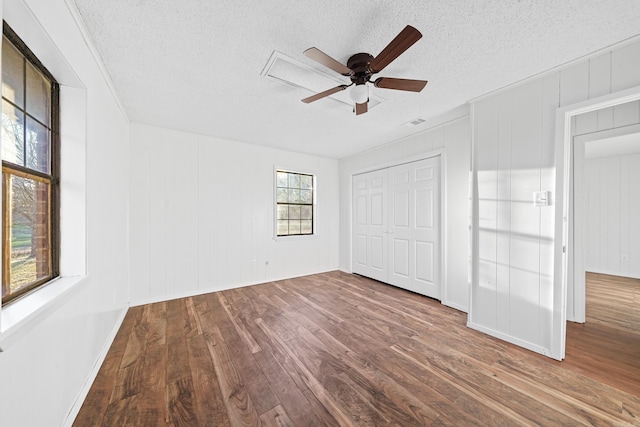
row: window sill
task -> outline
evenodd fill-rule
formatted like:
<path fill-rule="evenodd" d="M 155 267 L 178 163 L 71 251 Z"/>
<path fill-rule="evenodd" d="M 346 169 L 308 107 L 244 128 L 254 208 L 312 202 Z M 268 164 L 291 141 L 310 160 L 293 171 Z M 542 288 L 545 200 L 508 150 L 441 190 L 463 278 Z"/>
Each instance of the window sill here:
<path fill-rule="evenodd" d="M 68 297 L 70 293 L 80 288 L 80 284 L 86 276 L 81 276 L 63 277 L 55 279 L 40 289 L 0 309 L 0 352 L 4 351 L 13 343 L 23 336 L 40 322 L 45 319 L 46 315 L 50 313 L 68 301 Z"/>
<path fill-rule="evenodd" d="M 317 237 L 317 232 L 316 234 L 302 235 L 296 235 L 278 236 L 274 236 L 273 239 L 275 241 L 290 241 L 305 240 L 309 240 L 316 239 Z"/>

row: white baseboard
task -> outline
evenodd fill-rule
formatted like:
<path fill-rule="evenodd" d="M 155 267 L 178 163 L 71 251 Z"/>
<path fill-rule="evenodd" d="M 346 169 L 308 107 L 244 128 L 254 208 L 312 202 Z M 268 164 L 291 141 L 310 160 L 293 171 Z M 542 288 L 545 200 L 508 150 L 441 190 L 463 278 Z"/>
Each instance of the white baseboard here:
<path fill-rule="evenodd" d="M 228 285 L 204 286 L 200 288 L 158 296 L 149 297 L 138 299 L 133 299 L 131 302 L 131 307 L 162 302 L 177 299 L 190 297 L 244 287 L 257 285 L 300 277 L 336 271 L 336 269 L 331 269 L 327 270 L 304 272 L 297 275 L 278 276 L 260 280 L 241 283 L 237 283 Z"/>
<path fill-rule="evenodd" d="M 557 360 L 562 360 L 556 358 L 551 355 L 551 350 L 539 345 L 523 340 L 517 338 L 501 332 L 477 324 L 470 321 L 468 321 L 466 325 L 470 328 L 500 339 L 509 343 L 522 347 L 526 349 L 543 355 L 549 357 L 553 358 Z"/>
<path fill-rule="evenodd" d="M 129 306 L 126 306 L 119 315 L 112 330 L 107 339 L 103 348 L 94 364 L 92 369 L 86 379 L 84 384 L 77 397 L 70 409 L 63 423 L 63 427 L 72 427 L 73 424 L 87 396 L 113 342 L 121 326 L 128 311 Z"/>
<path fill-rule="evenodd" d="M 468 307 L 466 307 L 460 304 L 449 302 L 451 301 L 442 300 L 441 303 L 446 306 L 465 313 L 468 313 Z"/>

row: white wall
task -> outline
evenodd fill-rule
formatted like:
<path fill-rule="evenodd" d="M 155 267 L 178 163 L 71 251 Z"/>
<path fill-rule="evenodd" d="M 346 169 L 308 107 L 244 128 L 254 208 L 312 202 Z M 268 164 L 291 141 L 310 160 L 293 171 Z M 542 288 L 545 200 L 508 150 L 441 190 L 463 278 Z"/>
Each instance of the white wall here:
<path fill-rule="evenodd" d="M 534 207 L 531 199 L 534 191 L 555 190 L 555 115 L 558 108 L 616 91 L 640 85 L 640 43 L 637 42 L 577 63 L 476 101 L 472 104 L 474 149 L 476 154 L 477 186 L 476 204 L 478 213 L 476 221 L 478 250 L 473 260 L 477 268 L 477 278 L 472 285 L 472 300 L 469 321 L 470 326 L 544 354 L 551 352 L 554 288 L 562 283 L 553 283 L 554 265 L 554 233 L 556 206 Z M 597 120 L 620 124 L 634 114 L 633 107 L 614 107 L 611 111 L 595 112 Z M 590 125 L 578 119 L 574 126 L 584 128 Z M 553 193 L 552 202 L 558 196 Z"/>
<path fill-rule="evenodd" d="M 585 182 L 587 189 L 584 202 L 586 214 L 585 235 L 585 271 L 629 277 L 640 278 L 640 192 L 637 187 L 640 182 L 640 154 L 628 154 L 623 156 L 613 156 L 587 159 L 585 167 Z"/>
<path fill-rule="evenodd" d="M 129 124 L 119 109 L 64 0 L 3 0 L 3 17 L 8 18 L 8 12 L 26 4 L 31 12 L 26 16 L 28 32 L 36 31 L 37 21 L 82 83 L 86 96 L 86 149 L 86 192 L 87 276 L 77 289 L 66 296 L 67 302 L 33 320 L 30 328 L 18 332 L 0 355 L 0 426 L 54 426 L 61 425 L 91 375 L 94 365 L 121 319 L 128 302 L 128 266 L 127 233 L 128 222 L 127 197 L 129 177 L 128 144 Z M 14 21 L 9 23 L 16 29 L 20 23 L 13 13 Z M 74 164 L 63 164 L 63 168 L 73 168 Z"/>
<path fill-rule="evenodd" d="M 444 193 L 445 213 L 444 221 L 445 229 L 443 242 L 445 246 L 444 292 L 442 303 L 466 312 L 468 308 L 469 280 L 469 185 L 471 138 L 469 117 L 465 117 L 420 133 L 407 138 L 364 153 L 340 160 L 340 269 L 351 273 L 351 239 L 352 233 L 351 210 L 352 190 L 351 177 L 355 173 L 401 163 L 407 159 L 414 159 L 422 154 L 439 149 L 444 149 L 445 163 L 445 189 Z"/>
<path fill-rule="evenodd" d="M 130 193 L 131 223 L 131 297 L 132 305 L 338 269 L 338 161 L 334 160 L 289 152 L 217 138 L 135 124 L 131 128 L 131 144 L 130 155 L 132 163 Z M 317 176 L 317 235 L 310 237 L 273 238 L 274 193 L 273 186 L 274 167 L 313 173 Z"/>

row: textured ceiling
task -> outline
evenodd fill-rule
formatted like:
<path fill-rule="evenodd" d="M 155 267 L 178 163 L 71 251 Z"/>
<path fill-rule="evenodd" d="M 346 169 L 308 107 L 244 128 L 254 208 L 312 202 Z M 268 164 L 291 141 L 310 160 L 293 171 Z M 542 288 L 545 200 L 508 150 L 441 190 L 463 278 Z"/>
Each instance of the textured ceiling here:
<path fill-rule="evenodd" d="M 400 0 L 337 1 L 263 0 L 248 1 L 226 0 L 74 0 L 131 121 L 329 157 L 339 158 L 419 132 L 429 125 L 456 114 L 468 100 L 640 34 L 640 0 L 454 0 L 450 1 Z M 355 117 L 348 105 L 327 98 L 308 105 L 299 101 L 313 93 L 260 76 L 274 49 L 312 67 L 323 68 L 304 56 L 302 51 L 315 46 L 343 63 L 355 52 L 368 52 L 375 56 L 409 23 L 421 31 L 424 37 L 377 76 L 424 79 L 430 82 L 421 93 L 373 89 L 385 101 L 366 114 Z M 410 128 L 401 125 L 420 116 L 427 122 Z"/>

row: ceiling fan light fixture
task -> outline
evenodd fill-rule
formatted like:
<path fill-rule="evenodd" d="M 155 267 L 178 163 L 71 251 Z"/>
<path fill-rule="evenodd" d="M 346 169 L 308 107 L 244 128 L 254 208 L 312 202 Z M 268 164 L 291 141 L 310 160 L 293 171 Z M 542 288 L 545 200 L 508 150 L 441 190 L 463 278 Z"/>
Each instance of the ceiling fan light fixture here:
<path fill-rule="evenodd" d="M 369 87 L 365 84 L 358 84 L 353 87 L 350 91 L 350 96 L 353 101 L 357 104 L 362 104 L 367 102 L 369 98 Z"/>

